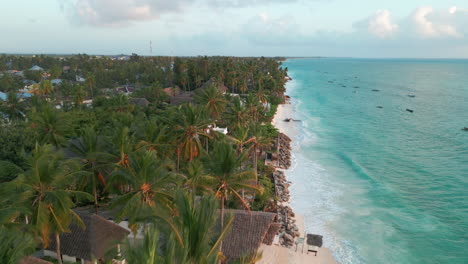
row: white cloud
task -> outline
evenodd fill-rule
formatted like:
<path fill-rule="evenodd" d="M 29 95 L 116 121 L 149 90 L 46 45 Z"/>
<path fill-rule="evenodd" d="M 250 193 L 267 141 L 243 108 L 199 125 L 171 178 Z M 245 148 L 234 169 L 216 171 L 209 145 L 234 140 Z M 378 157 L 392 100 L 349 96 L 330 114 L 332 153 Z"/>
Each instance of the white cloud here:
<path fill-rule="evenodd" d="M 181 11 L 186 6 L 195 1 L 193 0 L 109 0 L 78 0 L 72 1 L 62 0 L 60 4 L 61 6 L 75 22 L 96 26 L 122 26 L 137 21 L 145 21 L 157 19 L 162 15 L 168 13 Z"/>
<path fill-rule="evenodd" d="M 387 38 L 392 36 L 396 33 L 398 29 L 398 25 L 393 23 L 391 20 L 390 13 L 388 10 L 378 10 L 374 16 L 369 19 L 368 27 L 368 31 L 372 34 L 373 34 L 381 38 Z"/>
<path fill-rule="evenodd" d="M 436 11 L 431 5 L 426 7 L 420 7 L 412 14 L 411 18 L 415 31 L 420 37 L 427 38 L 431 38 L 450 37 L 459 38 L 463 37 L 463 34 L 459 32 L 457 26 L 460 26 L 455 23 L 454 16 L 458 14 L 463 15 L 459 12 L 457 12 L 457 8 L 453 7 L 446 11 Z"/>

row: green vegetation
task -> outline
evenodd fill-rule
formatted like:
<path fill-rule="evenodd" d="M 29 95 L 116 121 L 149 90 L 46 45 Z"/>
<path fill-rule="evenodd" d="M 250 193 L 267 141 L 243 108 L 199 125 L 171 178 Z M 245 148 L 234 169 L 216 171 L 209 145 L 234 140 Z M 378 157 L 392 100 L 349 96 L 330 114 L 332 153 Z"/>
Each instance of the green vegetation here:
<path fill-rule="evenodd" d="M 32 253 L 30 248 L 36 246 L 47 247 L 51 236 L 59 243 L 59 234 L 69 231 L 70 223 L 82 223 L 73 209 L 78 206 L 91 206 L 97 214 L 100 210 L 114 210 L 116 221 L 127 219 L 133 232 L 143 228 L 144 238 L 141 244 L 127 243 L 122 252 L 130 263 L 180 263 L 216 263 L 222 259 L 222 237 L 229 230 L 231 217 L 225 217 L 224 209 L 266 210 L 275 198 L 271 178 L 272 168 L 265 166 L 262 159 L 264 153 L 277 151 L 272 145 L 279 133 L 270 123 L 277 106 L 283 99 L 286 72 L 277 59 L 260 58 L 204 57 L 189 58 L 143 57 L 135 55 L 121 59 L 83 55 L 60 57 L 37 56 L 33 57 L 2 55 L 0 59 L 0 92 L 9 93 L 8 100 L 0 100 L 0 232 L 8 234 L 24 230 L 25 245 L 16 248 L 17 238 L 4 236 L 0 256 L 2 263 L 16 263 L 18 259 Z M 228 135 L 215 131 L 217 127 L 227 128 Z M 213 229 L 219 218 L 222 227 Z M 30 69 L 35 65 L 40 66 L 43 70 Z M 20 96 L 15 94 L 27 93 L 30 97 Z M 23 71 L 20 75 L 12 70 Z"/>

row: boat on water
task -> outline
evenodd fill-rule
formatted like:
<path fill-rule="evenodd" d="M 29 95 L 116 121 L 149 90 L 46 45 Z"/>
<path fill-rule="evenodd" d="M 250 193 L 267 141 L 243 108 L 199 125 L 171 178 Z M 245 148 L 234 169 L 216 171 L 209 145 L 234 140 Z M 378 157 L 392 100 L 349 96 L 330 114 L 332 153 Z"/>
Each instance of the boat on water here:
<path fill-rule="evenodd" d="M 413 98 L 417 96 L 413 94 L 408 94 L 408 98 L 409 97 Z"/>
<path fill-rule="evenodd" d="M 412 113 L 415 111 L 411 109 L 409 109 L 407 108 L 406 111 Z"/>
<path fill-rule="evenodd" d="M 372 91 L 377 92 L 381 90 L 378 89 L 372 89 Z"/>
<path fill-rule="evenodd" d="M 461 128 L 463 129 L 461 130 L 468 131 L 468 127 L 463 127 L 465 128 Z"/>

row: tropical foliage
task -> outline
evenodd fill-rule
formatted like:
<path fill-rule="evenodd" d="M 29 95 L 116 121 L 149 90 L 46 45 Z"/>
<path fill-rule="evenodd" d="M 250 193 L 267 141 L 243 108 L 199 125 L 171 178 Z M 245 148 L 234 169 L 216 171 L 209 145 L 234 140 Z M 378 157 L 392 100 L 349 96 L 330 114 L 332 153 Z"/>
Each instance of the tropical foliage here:
<path fill-rule="evenodd" d="M 23 257 L 32 253 L 31 248 L 49 246 L 52 237 L 59 245 L 61 233 L 68 232 L 72 223 L 82 226 L 82 222 L 74 210 L 77 206 L 89 208 L 95 213 L 113 212 L 115 221 L 127 221 L 135 236 L 143 234 L 141 243 L 128 242 L 122 249 L 123 257 L 130 263 L 217 263 L 224 260 L 222 253 L 222 238 L 230 228 L 231 218 L 225 214 L 225 209 L 263 210 L 275 198 L 270 178 L 271 170 L 262 163 L 260 157 L 266 152 L 276 152 L 272 144 L 278 133 L 269 123 L 278 103 L 282 102 L 287 70 L 281 68 L 280 58 L 197 57 L 193 58 L 141 57 L 135 54 L 122 59 L 82 55 L 59 57 L 43 56 L 12 56 L 0 55 L 0 91 L 9 93 L 8 99 L 0 102 L 0 155 L 1 176 L 0 191 L 0 225 L 2 236 L 0 263 L 15 263 Z M 190 102 L 172 106 L 170 97 L 180 93 Z M 24 69 L 23 77 L 12 74 L 12 69 Z M 43 71 L 26 70 L 34 65 L 42 66 Z M 217 132 L 218 127 L 227 128 L 228 135 Z M 23 236 L 13 237 L 10 233 L 20 230 Z M 52 82 L 51 78 L 58 78 L 62 82 Z M 18 246 L 18 239 L 22 239 L 26 242 Z M 20 97 L 21 93 L 30 95 Z M 220 224 L 221 228 L 212 228 Z"/>

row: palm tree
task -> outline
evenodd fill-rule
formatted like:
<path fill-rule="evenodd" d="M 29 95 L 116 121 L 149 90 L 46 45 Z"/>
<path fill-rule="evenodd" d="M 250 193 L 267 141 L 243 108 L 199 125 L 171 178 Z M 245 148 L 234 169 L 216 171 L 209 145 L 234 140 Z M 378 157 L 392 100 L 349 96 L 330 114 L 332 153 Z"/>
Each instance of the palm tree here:
<path fill-rule="evenodd" d="M 94 128 L 90 126 L 86 126 L 80 132 L 80 136 L 78 139 L 71 141 L 70 146 L 71 150 L 79 159 L 83 166 L 83 172 L 78 176 L 82 176 L 78 180 L 78 186 L 83 189 L 90 185 L 94 198 L 94 204 L 96 215 L 98 210 L 98 183 L 105 187 L 106 183 L 104 176 L 106 170 L 114 160 L 114 156 L 107 152 L 103 151 L 103 138 L 98 136 Z"/>
<path fill-rule="evenodd" d="M 241 202 L 241 203 L 247 210 L 250 207 L 238 192 L 240 189 L 245 190 L 260 191 L 254 181 L 253 172 L 251 169 L 243 169 L 241 165 L 244 161 L 246 157 L 245 152 L 237 156 L 235 149 L 229 144 L 225 142 L 216 142 L 211 153 L 205 157 L 205 165 L 209 174 L 216 178 L 216 197 L 220 200 L 221 214 L 221 223 L 223 226 L 224 220 L 224 209 L 226 200 L 229 199 L 231 195 Z"/>
<path fill-rule="evenodd" d="M 32 118 L 33 122 L 31 126 L 34 128 L 37 133 L 38 138 L 41 143 L 48 143 L 53 145 L 56 147 L 63 146 L 65 142 L 65 137 L 68 131 L 67 121 L 65 119 L 61 118 L 59 112 L 51 107 L 47 103 L 41 107 L 40 111 L 35 112 Z"/>
<path fill-rule="evenodd" d="M 2 104 L 0 104 L 1 108 L 0 107 L 0 111 L 6 114 L 11 122 L 17 121 L 20 120 L 24 120 L 25 115 L 24 114 L 25 107 L 24 107 L 23 103 L 21 103 L 20 99 L 14 91 L 10 91 L 8 94 L 7 100 Z"/>
<path fill-rule="evenodd" d="M 57 259 L 61 264 L 60 243 L 60 233 L 69 232 L 69 227 L 72 221 L 83 227 L 85 227 L 79 217 L 72 209 L 75 205 L 74 201 L 86 199 L 92 200 L 92 196 L 86 193 L 71 190 L 69 186 L 73 179 L 73 174 L 78 168 L 72 163 L 63 161 L 63 158 L 54 151 L 52 146 L 48 145 L 40 146 L 37 143 L 30 159 L 30 169 L 13 181 L 9 183 L 12 192 L 11 197 L 16 196 L 30 212 L 30 223 L 35 229 L 41 240 L 43 247 L 48 248 L 51 234 L 55 234 Z"/>
<path fill-rule="evenodd" d="M 183 171 L 184 179 L 182 186 L 190 191 L 194 196 L 199 192 L 203 194 L 209 193 L 213 193 L 214 184 L 216 182 L 214 177 L 207 174 L 206 173 L 202 163 L 198 159 L 189 164 Z"/>
<path fill-rule="evenodd" d="M 127 239 L 123 247 L 123 258 L 130 263 L 152 264 L 156 264 L 173 263 L 165 260 L 171 257 L 163 255 L 160 251 L 160 246 L 159 242 L 160 238 L 160 231 L 153 225 L 149 225 L 144 231 L 144 236 L 142 241 L 138 244 L 132 243 Z"/>
<path fill-rule="evenodd" d="M 28 233 L 22 232 L 19 230 L 13 229 L 9 229 L 4 227 L 0 227 L 0 263 L 7 264 L 15 264 L 19 263 L 25 257 L 35 252 L 37 243 L 32 235 Z"/>
<path fill-rule="evenodd" d="M 137 130 L 137 136 L 139 140 L 137 145 L 138 149 L 145 149 L 148 151 L 154 151 L 161 158 L 169 153 L 169 148 L 171 147 L 170 140 L 169 126 L 162 124 L 154 119 L 152 119 L 141 123 Z"/>
<path fill-rule="evenodd" d="M 117 132 L 115 134 L 112 139 L 112 142 L 114 146 L 114 151 L 118 158 L 118 162 L 117 165 L 123 167 L 129 167 L 129 154 L 134 150 L 133 139 L 133 134 L 130 133 L 130 129 L 126 126 L 122 126 L 124 127 L 119 127 Z"/>
<path fill-rule="evenodd" d="M 260 112 L 263 112 L 263 105 L 261 105 L 259 99 L 254 95 L 250 94 L 246 97 L 245 104 L 246 102 L 246 107 L 249 114 L 254 122 L 258 122 Z"/>
<path fill-rule="evenodd" d="M 207 128 L 210 123 L 206 117 L 204 109 L 189 104 L 187 105 L 183 105 L 178 108 L 173 122 L 174 126 L 174 133 L 176 137 L 177 151 L 177 169 L 179 169 L 180 155 L 182 154 L 184 159 L 190 161 L 190 162 L 199 155 L 203 148 L 202 146 L 201 137 L 209 138 L 210 136 L 207 132 Z"/>
<path fill-rule="evenodd" d="M 231 227 L 233 220 L 232 215 L 224 226 L 219 232 L 214 227 L 219 219 L 216 213 L 218 207 L 214 195 L 200 197 L 198 200 L 194 197 L 179 190 L 175 195 L 176 215 L 175 220 L 176 226 L 184 240 L 184 248 L 179 245 L 172 235 L 169 241 L 169 254 L 172 258 L 172 263 L 185 264 L 201 264 L 216 263 L 220 255 L 219 253 L 221 242 Z"/>
<path fill-rule="evenodd" d="M 118 212 L 115 219 L 119 221 L 124 218 L 128 218 L 129 225 L 134 228 L 138 227 L 137 223 L 153 214 L 155 210 L 160 210 L 168 209 L 172 199 L 171 190 L 176 184 L 177 180 L 174 174 L 170 173 L 169 169 L 169 165 L 158 160 L 154 152 L 140 151 L 130 154 L 128 166 L 122 166 L 111 174 L 107 189 L 112 188 L 119 196 L 112 201 L 111 208 L 118 208 Z"/>
<path fill-rule="evenodd" d="M 250 142 L 252 145 L 252 162 L 253 168 L 255 175 L 255 179 L 257 182 L 257 164 L 259 152 L 262 153 L 263 148 L 268 146 L 272 143 L 273 139 L 267 136 L 266 133 L 264 126 L 263 126 L 256 124 L 252 124 L 249 129 L 251 137 L 250 138 Z"/>
<path fill-rule="evenodd" d="M 75 84 L 73 87 L 74 89 L 74 93 L 75 99 L 74 97 L 75 105 L 76 106 L 78 106 L 82 104 L 84 100 L 86 95 L 86 91 L 85 91 L 83 86 L 79 84 Z"/>
<path fill-rule="evenodd" d="M 39 91 L 40 95 L 45 96 L 50 95 L 52 93 L 53 89 L 53 87 L 50 81 L 48 80 L 43 80 L 40 84 Z"/>
<path fill-rule="evenodd" d="M 250 137 L 249 136 L 249 129 L 250 128 L 241 126 L 242 127 L 236 127 L 236 128 L 232 130 L 232 134 L 228 137 L 236 144 L 237 148 L 237 153 L 239 154 L 243 153 L 246 147 L 247 146 L 255 139 Z M 250 150 L 251 147 L 247 147 L 247 150 Z"/>
<path fill-rule="evenodd" d="M 223 95 L 217 88 L 215 85 L 211 85 L 204 89 L 198 90 L 195 95 L 195 102 L 198 104 L 204 105 L 209 112 L 213 120 L 214 120 L 220 117 L 220 114 L 224 112 L 227 103 Z"/>
<path fill-rule="evenodd" d="M 229 123 L 237 127 L 246 126 L 249 121 L 249 118 L 248 111 L 245 106 L 241 101 L 239 97 L 233 97 L 231 103 L 229 107 L 227 116 L 228 116 Z"/>
<path fill-rule="evenodd" d="M 94 96 L 94 89 L 96 85 L 96 82 L 94 74 L 90 72 L 86 76 L 85 84 L 88 89 L 90 90 L 91 98 L 95 97 Z"/>

